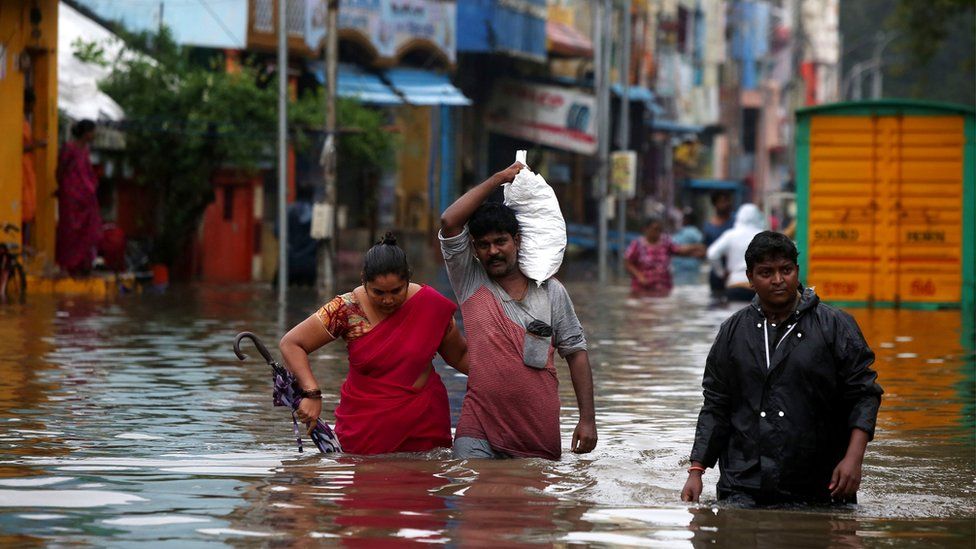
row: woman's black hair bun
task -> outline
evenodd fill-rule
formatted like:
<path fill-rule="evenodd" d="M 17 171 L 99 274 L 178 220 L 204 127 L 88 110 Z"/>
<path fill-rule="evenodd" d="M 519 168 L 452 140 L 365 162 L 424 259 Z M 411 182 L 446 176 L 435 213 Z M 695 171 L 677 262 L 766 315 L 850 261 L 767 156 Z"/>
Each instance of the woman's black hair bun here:
<path fill-rule="evenodd" d="M 396 246 L 398 243 L 397 239 L 393 232 L 387 232 L 376 244 L 385 245 Z"/>
<path fill-rule="evenodd" d="M 386 232 L 384 236 L 365 253 L 362 276 L 364 283 L 373 281 L 378 275 L 395 274 L 408 281 L 411 274 L 405 252 L 397 244 L 397 239 L 393 232 Z"/>

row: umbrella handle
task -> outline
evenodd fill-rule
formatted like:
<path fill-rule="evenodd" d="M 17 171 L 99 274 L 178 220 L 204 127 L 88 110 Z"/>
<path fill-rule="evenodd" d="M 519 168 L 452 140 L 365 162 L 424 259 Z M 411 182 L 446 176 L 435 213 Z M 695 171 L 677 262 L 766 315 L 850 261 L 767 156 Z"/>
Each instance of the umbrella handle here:
<path fill-rule="evenodd" d="M 257 336 L 251 332 L 240 332 L 235 338 L 234 345 L 234 351 L 237 357 L 241 360 L 245 360 L 247 356 L 241 351 L 240 346 L 241 341 L 246 338 L 252 340 L 255 346 L 269 365 L 274 365 L 274 360 L 267 348 Z"/>

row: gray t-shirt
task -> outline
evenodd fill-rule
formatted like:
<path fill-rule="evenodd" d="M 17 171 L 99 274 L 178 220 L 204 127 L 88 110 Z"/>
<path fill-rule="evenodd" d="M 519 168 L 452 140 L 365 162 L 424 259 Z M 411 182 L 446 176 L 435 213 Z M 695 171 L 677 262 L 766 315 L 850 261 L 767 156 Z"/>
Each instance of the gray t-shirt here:
<path fill-rule="evenodd" d="M 487 287 L 499 301 L 506 316 L 525 329 L 533 320 L 540 320 L 552 326 L 554 345 L 562 357 L 587 348 L 585 337 L 568 292 L 558 280 L 551 278 L 540 286 L 530 281 L 526 295 L 520 300 L 515 300 L 499 285 L 490 278 L 477 258 L 472 246 L 469 230 L 465 225 L 461 233 L 451 238 L 438 234 L 450 281 L 459 303 L 463 304 L 468 299 L 482 286 Z"/>

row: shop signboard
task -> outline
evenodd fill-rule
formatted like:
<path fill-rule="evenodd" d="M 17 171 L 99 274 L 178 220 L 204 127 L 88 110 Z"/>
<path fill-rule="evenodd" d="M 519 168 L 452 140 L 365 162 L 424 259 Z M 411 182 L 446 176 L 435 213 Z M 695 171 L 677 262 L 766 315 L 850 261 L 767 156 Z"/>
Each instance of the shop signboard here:
<path fill-rule="evenodd" d="M 625 198 L 633 198 L 636 193 L 636 177 L 637 159 L 635 151 L 615 151 L 611 153 L 610 163 L 611 167 L 611 187 L 613 191 L 617 196 Z"/>
<path fill-rule="evenodd" d="M 367 38 L 380 57 L 393 60 L 411 42 L 434 44 L 452 64 L 456 61 L 456 2 L 444 2 L 433 0 L 341 0 L 340 5 L 338 25 L 342 31 L 351 30 L 358 31 Z M 305 40 L 311 51 L 318 51 L 323 43 L 326 30 L 326 2 L 319 0 L 307 0 Z"/>
<path fill-rule="evenodd" d="M 504 80 L 495 84 L 486 115 L 486 123 L 488 130 L 548 146 L 581 154 L 592 155 L 597 152 L 596 126 L 595 122 L 596 100 L 593 95 L 575 89 Z"/>

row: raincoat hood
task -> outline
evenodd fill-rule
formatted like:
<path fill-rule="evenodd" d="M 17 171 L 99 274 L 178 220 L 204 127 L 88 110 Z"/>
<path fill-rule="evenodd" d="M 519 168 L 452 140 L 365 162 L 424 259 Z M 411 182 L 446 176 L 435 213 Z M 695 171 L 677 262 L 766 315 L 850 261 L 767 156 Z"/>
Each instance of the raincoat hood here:
<path fill-rule="evenodd" d="M 761 231 L 765 229 L 765 222 L 764 215 L 758 207 L 750 203 L 741 205 L 736 214 L 734 228 L 749 228 L 757 231 Z"/>

